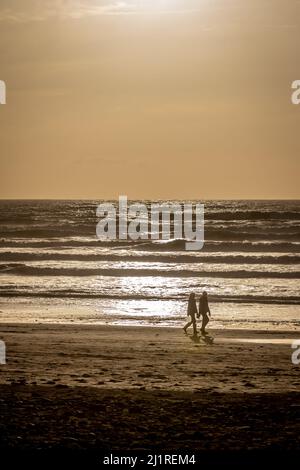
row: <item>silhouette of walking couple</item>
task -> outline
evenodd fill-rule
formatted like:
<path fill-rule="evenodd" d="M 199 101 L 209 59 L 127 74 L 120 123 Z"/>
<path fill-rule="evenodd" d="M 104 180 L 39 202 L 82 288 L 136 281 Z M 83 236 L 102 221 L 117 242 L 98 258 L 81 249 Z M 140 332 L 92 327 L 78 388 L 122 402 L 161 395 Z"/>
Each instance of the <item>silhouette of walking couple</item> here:
<path fill-rule="evenodd" d="M 197 324 L 196 315 L 198 319 L 202 316 L 201 334 L 206 335 L 205 329 L 210 319 L 211 314 L 210 309 L 208 303 L 208 299 L 207 292 L 204 291 L 200 297 L 199 302 L 199 310 L 197 309 L 196 298 L 195 293 L 191 293 L 189 297 L 188 304 L 188 309 L 187 314 L 190 318 L 190 320 L 183 328 L 185 333 L 187 333 L 187 328 L 193 325 L 193 332 L 194 336 L 197 336 Z"/>

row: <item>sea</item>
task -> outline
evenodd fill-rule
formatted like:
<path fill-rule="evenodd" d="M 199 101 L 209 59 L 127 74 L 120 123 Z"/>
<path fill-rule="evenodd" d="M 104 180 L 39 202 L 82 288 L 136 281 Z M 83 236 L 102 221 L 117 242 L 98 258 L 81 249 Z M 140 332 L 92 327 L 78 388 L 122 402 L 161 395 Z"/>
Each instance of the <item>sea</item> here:
<path fill-rule="evenodd" d="M 195 292 L 197 297 L 205 290 L 208 294 L 212 316 L 210 328 L 274 330 L 297 330 L 300 326 L 300 299 L 299 290 L 300 268 L 300 201 L 244 201 L 238 200 L 201 201 L 205 207 L 204 246 L 201 251 L 185 251 L 185 239 L 153 240 L 99 240 L 96 235 L 97 216 L 96 211 L 102 200 L 0 200 L 0 322 L 100 324 L 116 325 L 180 327 L 186 319 L 187 301 L 190 292 Z M 162 201 L 169 204 L 195 204 L 196 201 Z M 163 203 L 161 201 L 138 201 L 150 207 L 150 203 Z M 112 203 L 117 207 L 117 201 L 104 201 Z"/>

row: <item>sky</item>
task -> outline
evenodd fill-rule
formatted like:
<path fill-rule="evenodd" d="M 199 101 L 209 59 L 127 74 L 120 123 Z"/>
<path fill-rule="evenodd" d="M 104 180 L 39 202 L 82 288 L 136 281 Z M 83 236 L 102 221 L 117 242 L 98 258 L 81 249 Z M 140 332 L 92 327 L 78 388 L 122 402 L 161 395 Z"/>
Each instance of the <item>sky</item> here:
<path fill-rule="evenodd" d="M 123 0 L 0 0 L 0 79 L 5 81 L 7 89 L 7 103 L 0 106 L 0 198 L 109 199 L 125 194 L 132 199 L 299 199 L 300 107 L 291 103 L 291 83 L 300 78 L 300 0 Z"/>

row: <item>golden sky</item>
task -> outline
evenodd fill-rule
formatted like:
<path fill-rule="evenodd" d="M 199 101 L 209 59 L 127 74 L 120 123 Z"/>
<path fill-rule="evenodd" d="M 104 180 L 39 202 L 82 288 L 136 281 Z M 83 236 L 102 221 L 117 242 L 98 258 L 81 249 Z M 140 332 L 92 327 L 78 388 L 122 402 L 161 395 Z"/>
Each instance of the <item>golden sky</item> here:
<path fill-rule="evenodd" d="M 7 105 L 0 105 L 0 198 L 116 198 L 122 193 L 131 198 L 218 199 L 231 198 L 299 198 L 300 107 L 291 104 L 291 83 L 300 77 L 300 0 L 295 0 L 102 0 L 0 0 L 0 79 L 5 80 L 7 88 Z"/>

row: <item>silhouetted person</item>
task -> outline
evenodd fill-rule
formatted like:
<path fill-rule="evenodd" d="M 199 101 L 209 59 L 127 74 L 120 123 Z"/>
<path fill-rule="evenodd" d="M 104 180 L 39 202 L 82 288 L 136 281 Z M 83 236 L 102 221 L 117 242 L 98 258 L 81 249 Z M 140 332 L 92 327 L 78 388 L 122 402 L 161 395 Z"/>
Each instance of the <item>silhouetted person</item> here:
<path fill-rule="evenodd" d="M 202 321 L 201 332 L 202 334 L 206 334 L 206 333 L 205 329 L 209 321 L 209 318 L 211 315 L 210 309 L 208 303 L 208 299 L 207 292 L 204 291 L 200 297 L 199 304 L 199 310 L 198 317 L 199 319 L 201 315 L 202 317 Z"/>
<path fill-rule="evenodd" d="M 183 328 L 186 334 L 187 331 L 187 328 L 193 325 L 193 332 L 195 336 L 197 335 L 196 322 L 197 307 L 195 297 L 195 293 L 191 293 L 189 297 L 188 303 L 188 307 L 187 314 L 191 319 Z"/>

